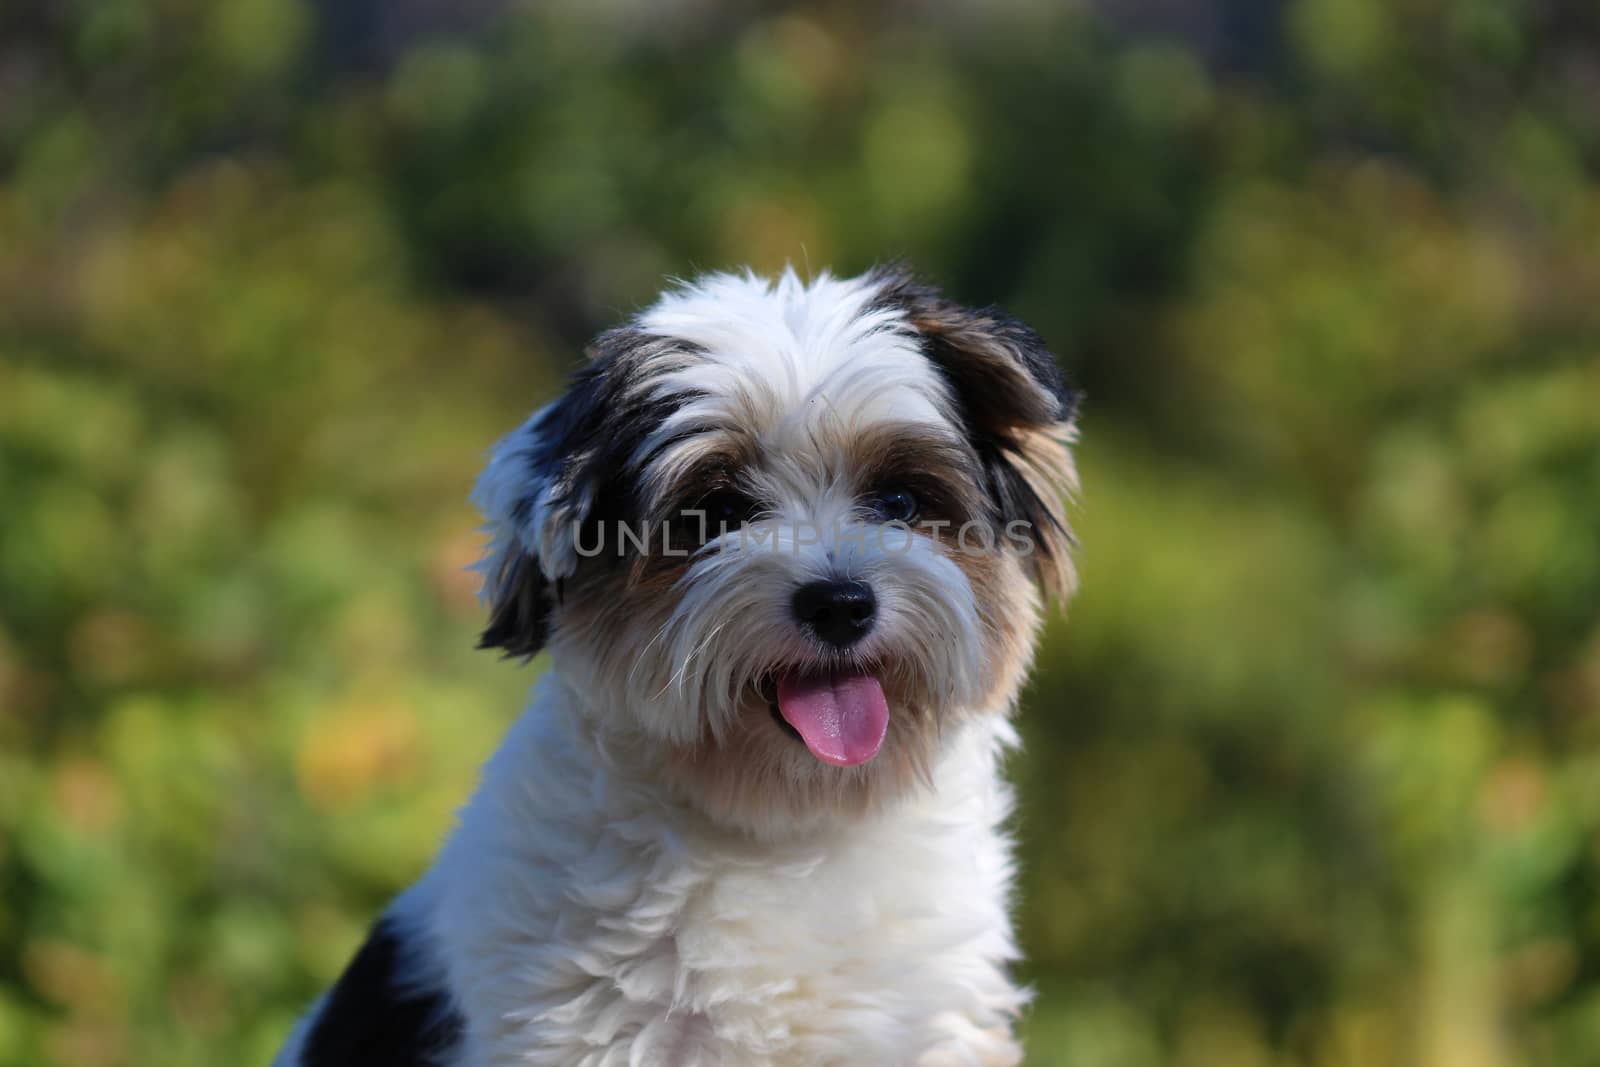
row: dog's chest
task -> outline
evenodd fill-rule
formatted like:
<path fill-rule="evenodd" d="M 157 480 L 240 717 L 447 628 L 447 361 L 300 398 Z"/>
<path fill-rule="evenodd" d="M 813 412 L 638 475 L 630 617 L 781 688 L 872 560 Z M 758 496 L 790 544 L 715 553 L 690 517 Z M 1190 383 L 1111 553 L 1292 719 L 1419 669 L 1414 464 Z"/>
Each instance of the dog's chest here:
<path fill-rule="evenodd" d="M 584 922 L 567 921 L 571 957 L 585 961 L 569 986 L 530 990 L 533 1000 L 564 999 L 573 1016 L 602 1026 L 605 1040 L 628 1044 L 647 1063 L 911 1063 L 906 1050 L 939 1044 L 943 1015 L 971 1018 L 1003 1014 L 1014 995 L 1001 967 L 1010 950 L 999 903 L 1002 886 L 986 875 L 983 856 L 947 854 L 944 849 L 874 837 L 820 854 L 798 853 L 776 864 L 703 859 L 648 864 L 626 905 L 611 886 L 610 912 L 597 912 Z M 976 852 L 1000 847 L 978 842 Z"/>
<path fill-rule="evenodd" d="M 553 759 L 562 750 L 547 744 L 533 750 L 548 775 L 527 774 L 530 758 L 493 763 L 460 828 L 414 901 L 423 912 L 467 1028 L 467 1065 L 696 1065 L 920 1064 L 941 1062 L 926 1053 L 957 1047 L 961 1063 L 1014 1063 L 1005 1027 L 1024 1001 L 1005 971 L 1015 954 L 1005 909 L 1010 868 L 1007 842 L 997 827 L 1006 812 L 1005 792 L 988 758 L 944 766 L 939 791 L 879 819 L 857 822 L 826 839 L 782 848 L 700 840 L 648 796 L 583 788 L 580 762 Z"/>
<path fill-rule="evenodd" d="M 798 850 L 775 861 L 686 850 L 653 852 L 616 839 L 601 839 L 571 870 L 574 878 L 559 894 L 521 895 L 514 885 L 495 895 L 502 908 L 475 908 L 478 935 L 456 943 L 473 960 L 467 1009 L 497 1019 L 496 1050 L 480 1062 L 694 1065 L 916 1063 L 964 1027 L 999 1025 L 1021 1002 L 1003 967 L 1012 954 L 1004 912 L 1004 842 L 990 833 L 940 839 L 926 827 L 907 827 L 907 835 L 871 835 L 823 850 Z"/>

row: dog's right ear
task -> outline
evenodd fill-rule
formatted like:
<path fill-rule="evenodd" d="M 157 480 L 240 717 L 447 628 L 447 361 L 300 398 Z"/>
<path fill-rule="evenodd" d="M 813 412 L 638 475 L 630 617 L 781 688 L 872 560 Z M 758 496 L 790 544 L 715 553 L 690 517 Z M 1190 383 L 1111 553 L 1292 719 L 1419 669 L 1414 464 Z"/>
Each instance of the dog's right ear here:
<path fill-rule="evenodd" d="M 577 570 L 576 531 L 594 509 L 602 483 L 593 454 L 604 439 L 602 422 L 611 385 L 609 362 L 598 342 L 589 363 L 579 371 L 565 393 L 497 443 L 471 497 L 487 520 L 492 542 L 480 566 L 485 578 L 481 595 L 489 606 L 489 621 L 479 640 L 479 648 L 500 648 L 507 656 L 532 657 L 546 644 L 555 588 Z"/>
<path fill-rule="evenodd" d="M 551 583 L 561 579 L 561 557 L 556 538 L 563 525 L 556 514 L 582 508 L 581 502 L 560 501 L 561 465 L 558 444 L 549 431 L 561 421 L 557 411 L 570 402 L 570 394 L 535 413 L 526 423 L 497 443 L 471 497 L 485 517 L 492 541 L 478 567 L 483 573 L 481 597 L 489 607 L 489 622 L 479 638 L 479 648 L 499 648 L 508 656 L 532 657 L 545 645 L 548 634 Z"/>
<path fill-rule="evenodd" d="M 489 605 L 489 621 L 478 647 L 502 649 L 507 656 L 531 657 L 545 645 L 561 583 L 578 571 L 578 531 L 607 518 L 626 518 L 631 512 L 638 467 L 645 457 L 643 444 L 664 420 L 669 408 L 651 392 L 651 371 L 670 368 L 672 354 L 688 347 L 630 327 L 603 333 L 587 351 L 588 362 L 577 372 L 564 394 L 496 444 L 471 498 L 486 518 L 492 541 L 479 568 L 485 574 L 482 595 Z"/>
<path fill-rule="evenodd" d="M 502 546 L 495 544 L 480 565 L 485 574 L 481 597 L 489 604 L 489 620 L 476 645 L 481 649 L 499 648 L 506 657 L 531 658 L 543 648 L 548 638 L 549 617 L 552 606 L 549 581 L 542 575 L 536 556 L 514 545 Z"/>

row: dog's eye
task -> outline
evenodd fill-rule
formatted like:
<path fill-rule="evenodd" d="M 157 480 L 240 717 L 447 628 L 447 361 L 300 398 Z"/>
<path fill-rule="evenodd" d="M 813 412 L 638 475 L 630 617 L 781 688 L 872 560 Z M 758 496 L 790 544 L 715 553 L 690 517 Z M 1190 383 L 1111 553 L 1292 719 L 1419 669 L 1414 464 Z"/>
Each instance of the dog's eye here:
<path fill-rule="evenodd" d="M 872 497 L 870 505 L 875 515 L 880 521 L 910 523 L 918 514 L 918 503 L 916 497 L 907 489 L 900 487 L 889 487 L 879 491 Z"/>
<path fill-rule="evenodd" d="M 695 510 L 704 512 L 706 536 L 716 536 L 725 529 L 730 531 L 740 528 L 754 513 L 754 504 L 749 498 L 734 490 L 724 489 L 712 492 L 700 501 Z"/>

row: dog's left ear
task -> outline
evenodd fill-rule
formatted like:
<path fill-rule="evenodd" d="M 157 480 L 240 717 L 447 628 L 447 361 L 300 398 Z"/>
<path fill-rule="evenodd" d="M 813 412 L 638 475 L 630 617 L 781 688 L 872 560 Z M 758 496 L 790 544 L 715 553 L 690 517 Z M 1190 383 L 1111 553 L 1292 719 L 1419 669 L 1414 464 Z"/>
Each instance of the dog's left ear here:
<path fill-rule="evenodd" d="M 948 384 L 969 438 L 982 461 L 1000 524 L 1026 523 L 1027 561 L 1033 576 L 1047 593 L 1065 600 L 1076 583 L 1070 553 L 1075 543 L 1065 513 L 1066 498 L 1078 487 L 1070 446 L 1075 439 L 1076 393 L 1068 387 L 1056 360 L 1034 329 L 994 308 L 971 309 L 947 300 L 937 289 L 918 283 L 900 267 L 889 267 L 873 273 L 882 302 L 903 310 L 906 324 L 918 334 L 925 354 Z"/>

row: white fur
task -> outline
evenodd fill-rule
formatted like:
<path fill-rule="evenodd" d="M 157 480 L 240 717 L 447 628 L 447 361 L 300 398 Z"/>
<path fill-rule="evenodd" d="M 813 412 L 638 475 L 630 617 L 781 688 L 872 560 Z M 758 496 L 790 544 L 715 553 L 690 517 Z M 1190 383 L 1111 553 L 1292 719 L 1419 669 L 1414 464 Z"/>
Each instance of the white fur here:
<path fill-rule="evenodd" d="M 403 904 L 426 914 L 449 973 L 449 986 L 476 1022 L 460 1065 L 645 1065 L 1002 1064 L 1020 1061 L 1007 1026 L 1025 999 L 1003 970 L 1015 954 L 1005 910 L 1011 863 L 1000 829 L 1011 801 L 996 767 L 1011 731 L 999 717 L 969 725 L 947 745 L 934 777 L 938 787 L 868 821 L 779 843 L 759 843 L 711 824 L 672 800 L 630 752 L 612 751 L 573 714 L 582 698 L 558 676 L 551 676 L 485 772 L 485 780 L 435 867 Z"/>
<path fill-rule="evenodd" d="M 834 419 L 851 428 L 881 421 L 950 425 L 953 419 L 946 387 L 907 336 L 892 329 L 904 316 L 893 308 L 870 309 L 876 290 L 861 279 L 837 280 L 825 272 L 807 286 L 790 269 L 773 284 L 753 275 L 715 274 L 669 293 L 638 319 L 643 329 L 680 338 L 703 348 L 706 356 L 663 375 L 651 384 L 658 396 L 700 391 L 704 397 L 683 407 L 657 434 L 662 438 L 687 425 L 734 425 L 755 431 L 775 447 L 802 445 L 821 423 Z"/>
<path fill-rule="evenodd" d="M 555 664 L 497 755 L 432 870 L 396 902 L 390 916 L 407 931 L 418 982 L 436 981 L 465 1019 L 465 1036 L 449 1067 L 758 1067 L 762 1065 L 1000 1065 L 1021 1062 L 1010 1028 L 1027 998 L 1006 973 L 1016 954 L 1007 914 L 1011 861 L 1003 827 L 1011 802 L 999 765 L 1014 736 L 1006 718 L 1013 692 L 992 696 L 994 621 L 947 547 L 919 533 L 896 552 L 867 531 L 857 473 L 842 464 L 858 434 L 904 427 L 967 448 L 950 390 L 870 280 L 821 277 L 806 285 L 789 272 L 772 284 L 753 276 L 716 275 L 670 293 L 635 321 L 640 330 L 685 341 L 627 387 L 679 401 L 674 415 L 632 454 L 645 495 L 661 494 L 722 439 L 754 441 L 762 458 L 738 475 L 763 508 L 741 535 L 771 537 L 771 551 L 723 551 L 718 539 L 685 567 L 658 619 L 597 639 L 565 626 L 558 607 L 548 640 Z M 868 580 L 880 599 L 876 629 L 847 654 L 851 663 L 894 672 L 898 689 L 925 709 L 929 756 L 916 781 L 871 804 L 713 814 L 665 770 L 672 752 L 725 735 L 748 711 L 750 688 L 764 672 L 838 662 L 794 623 L 788 604 L 796 585 L 825 576 Z M 526 458 L 554 427 L 549 406 L 498 445 L 474 497 L 491 521 L 486 592 L 526 553 L 550 581 L 578 572 L 573 525 L 593 502 L 590 488 L 557 483 L 562 473 L 530 474 Z M 771 762 L 776 785 L 860 784 L 887 770 L 826 767 L 796 742 L 784 742 Z M 1031 637 L 1038 599 L 1023 579 L 1004 602 Z M 279 1063 L 296 1064 L 304 1025 Z M 820 533 L 800 540 L 794 524 Z"/>

